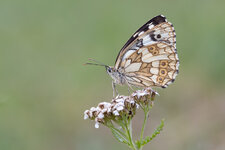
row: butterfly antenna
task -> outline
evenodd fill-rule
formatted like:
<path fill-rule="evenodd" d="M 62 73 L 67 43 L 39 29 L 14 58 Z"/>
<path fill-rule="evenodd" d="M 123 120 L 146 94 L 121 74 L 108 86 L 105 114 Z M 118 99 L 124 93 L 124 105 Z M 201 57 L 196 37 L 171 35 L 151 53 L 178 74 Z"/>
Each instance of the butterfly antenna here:
<path fill-rule="evenodd" d="M 94 59 L 90 58 L 88 60 L 92 61 L 98 64 L 100 64 L 106 66 L 105 64 Z"/>
<path fill-rule="evenodd" d="M 107 65 L 100 64 L 90 63 L 86 63 L 82 65 L 92 65 L 103 66 L 107 67 Z"/>
<path fill-rule="evenodd" d="M 100 62 L 90 58 L 88 60 L 95 62 L 96 63 L 86 63 L 83 65 L 94 65 L 101 66 L 108 67 L 108 66 Z"/>

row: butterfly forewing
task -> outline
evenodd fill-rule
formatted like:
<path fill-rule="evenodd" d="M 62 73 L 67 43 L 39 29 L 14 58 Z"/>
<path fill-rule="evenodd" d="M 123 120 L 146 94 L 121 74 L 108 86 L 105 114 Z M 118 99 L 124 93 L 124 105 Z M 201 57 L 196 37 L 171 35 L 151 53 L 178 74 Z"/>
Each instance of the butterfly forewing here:
<path fill-rule="evenodd" d="M 176 50 L 176 36 L 175 31 L 172 24 L 168 22 L 164 16 L 160 15 L 155 17 L 149 21 L 140 28 L 134 34 L 127 42 L 121 50 L 116 60 L 115 69 L 123 70 L 126 80 L 129 84 L 137 86 L 145 87 L 154 86 L 163 87 L 167 87 L 169 83 L 173 82 L 178 72 L 179 61 Z"/>

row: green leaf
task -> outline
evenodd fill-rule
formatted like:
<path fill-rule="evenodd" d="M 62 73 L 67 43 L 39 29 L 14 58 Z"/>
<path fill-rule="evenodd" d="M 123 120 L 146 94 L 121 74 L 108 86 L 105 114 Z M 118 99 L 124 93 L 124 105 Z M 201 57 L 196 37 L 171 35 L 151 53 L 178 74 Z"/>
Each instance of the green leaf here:
<path fill-rule="evenodd" d="M 125 137 L 115 129 L 111 128 L 111 131 L 113 135 L 116 139 L 118 141 L 122 143 L 128 144 L 129 146 L 128 140 L 125 138 L 127 137 Z"/>
<path fill-rule="evenodd" d="M 160 125 L 156 128 L 158 129 L 155 129 L 154 133 L 150 136 L 145 137 L 141 142 L 140 146 L 141 144 L 141 147 L 146 144 L 153 140 L 158 134 L 161 134 L 159 133 L 163 130 L 164 124 L 164 119 L 162 119 Z"/>

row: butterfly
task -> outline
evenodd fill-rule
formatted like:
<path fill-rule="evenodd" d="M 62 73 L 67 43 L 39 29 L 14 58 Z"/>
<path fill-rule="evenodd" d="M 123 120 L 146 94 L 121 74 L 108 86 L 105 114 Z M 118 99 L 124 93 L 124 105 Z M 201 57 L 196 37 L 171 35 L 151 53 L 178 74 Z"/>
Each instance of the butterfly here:
<path fill-rule="evenodd" d="M 118 95 L 116 88 L 116 84 L 122 85 L 127 84 L 130 88 L 131 86 L 140 87 L 160 87 L 165 88 L 174 81 L 179 71 L 178 69 L 179 65 L 179 60 L 176 47 L 176 34 L 172 23 L 168 22 L 166 18 L 162 15 L 158 15 L 150 20 L 137 30 L 130 38 L 122 48 L 119 53 L 116 59 L 115 64 L 113 67 L 105 65 L 94 60 L 91 60 L 97 62 L 96 64 L 92 63 L 85 63 L 88 64 L 105 66 L 107 72 L 112 79 L 113 95 L 115 95 L 115 91 Z"/>

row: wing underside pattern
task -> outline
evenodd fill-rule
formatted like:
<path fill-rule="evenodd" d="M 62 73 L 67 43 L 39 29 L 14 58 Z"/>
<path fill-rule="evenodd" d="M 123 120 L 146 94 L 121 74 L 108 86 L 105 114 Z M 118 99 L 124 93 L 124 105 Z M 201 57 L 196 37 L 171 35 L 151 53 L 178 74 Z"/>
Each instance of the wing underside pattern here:
<path fill-rule="evenodd" d="M 148 22 L 139 29 L 135 33 L 128 41 L 125 45 L 121 50 L 117 58 L 115 66 L 116 69 L 124 70 L 125 77 L 128 83 L 132 85 L 143 87 L 155 86 L 160 87 L 166 87 L 173 82 L 178 73 L 179 61 L 176 48 L 176 36 L 175 31 L 172 24 L 168 22 L 164 16 L 157 16 Z"/>

